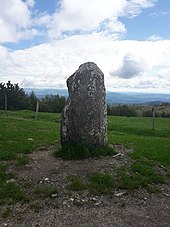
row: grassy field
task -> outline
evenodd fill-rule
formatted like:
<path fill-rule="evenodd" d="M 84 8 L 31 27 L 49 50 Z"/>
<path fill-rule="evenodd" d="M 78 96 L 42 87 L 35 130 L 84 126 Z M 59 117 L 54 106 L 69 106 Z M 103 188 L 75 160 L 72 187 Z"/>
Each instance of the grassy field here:
<path fill-rule="evenodd" d="M 124 189 L 132 189 L 141 186 L 147 186 L 147 184 L 158 183 L 163 183 L 164 179 L 155 173 L 153 167 L 154 165 L 162 166 L 168 169 L 170 168 L 170 119 L 156 118 L 155 121 L 155 130 L 152 130 L 152 118 L 144 118 L 112 117 L 108 117 L 108 138 L 110 144 L 124 144 L 126 147 L 134 149 L 130 155 L 134 161 L 129 170 L 131 174 L 127 173 L 127 170 L 120 169 L 119 174 L 119 181 L 117 187 Z M 60 114 L 50 113 L 39 113 L 38 120 L 35 120 L 35 113 L 28 111 L 9 112 L 7 118 L 2 110 L 0 113 L 0 201 L 1 203 L 3 198 L 13 196 L 12 199 L 16 201 L 23 199 L 27 199 L 22 194 L 19 187 L 13 183 L 6 183 L 11 177 L 6 172 L 9 165 L 14 160 L 16 165 L 25 165 L 28 161 L 27 154 L 37 149 L 44 149 L 52 145 L 56 146 L 56 147 L 60 145 L 60 135 L 59 131 L 60 125 Z M 112 180 L 110 180 L 109 176 L 101 176 L 96 172 L 97 176 L 89 178 L 97 184 L 98 180 L 105 182 L 105 177 L 109 179 L 109 190 L 112 185 Z"/>
<path fill-rule="evenodd" d="M 148 158 L 146 159 L 157 161 L 163 165 L 170 166 L 170 119 L 160 118 L 155 118 L 155 130 L 152 130 L 152 118 L 134 117 L 135 118 L 119 117 L 109 117 L 108 122 L 108 135 L 110 143 L 118 143 L 123 144 L 134 149 L 132 156 L 137 159 Z"/>
<path fill-rule="evenodd" d="M 38 120 L 36 122 L 34 113 L 30 111 L 19 111 L 17 112 L 9 112 L 8 117 L 4 117 L 4 113 L 2 111 L 0 114 L 0 127 L 1 125 L 0 132 L 0 160 L 11 160 L 16 158 L 18 153 L 24 154 L 29 153 L 39 147 L 43 147 L 59 143 L 59 124 L 60 118 L 59 114 L 47 114 L 41 113 Z"/>

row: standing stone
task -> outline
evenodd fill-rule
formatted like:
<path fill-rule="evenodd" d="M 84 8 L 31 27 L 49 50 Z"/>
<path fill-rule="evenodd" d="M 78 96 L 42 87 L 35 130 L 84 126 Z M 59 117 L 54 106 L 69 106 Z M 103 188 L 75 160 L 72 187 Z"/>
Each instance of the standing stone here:
<path fill-rule="evenodd" d="M 104 82 L 104 75 L 95 63 L 88 62 L 81 65 L 77 71 L 71 76 L 67 80 L 67 85 L 69 94 L 68 103 L 63 110 L 61 117 L 61 145 L 71 144 L 76 143 L 93 146 L 103 146 L 107 144 L 107 115 L 106 98 Z"/>

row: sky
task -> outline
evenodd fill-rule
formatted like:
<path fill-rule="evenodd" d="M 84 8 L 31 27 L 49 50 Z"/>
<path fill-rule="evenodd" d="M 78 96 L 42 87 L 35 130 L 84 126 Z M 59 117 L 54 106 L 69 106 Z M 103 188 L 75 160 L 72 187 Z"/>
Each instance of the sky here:
<path fill-rule="evenodd" d="M 67 78 L 73 74 L 78 68 L 82 64 L 89 61 L 96 63 L 103 72 L 105 77 L 105 84 L 107 91 L 124 92 L 170 93 L 170 31 L 169 27 L 170 15 L 170 0 L 4 0 L 0 0 L 0 82 L 6 82 L 9 80 L 13 83 L 17 83 L 24 88 L 67 88 L 66 83 Z"/>

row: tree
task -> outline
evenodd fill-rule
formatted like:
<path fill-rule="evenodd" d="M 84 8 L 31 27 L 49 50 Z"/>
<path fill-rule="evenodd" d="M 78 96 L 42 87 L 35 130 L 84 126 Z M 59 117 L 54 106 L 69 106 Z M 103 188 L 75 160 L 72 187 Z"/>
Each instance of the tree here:
<path fill-rule="evenodd" d="M 33 90 L 29 96 L 29 109 L 33 111 L 35 111 L 38 98 L 36 96 Z"/>
<path fill-rule="evenodd" d="M 43 112 L 51 112 L 60 113 L 66 104 L 66 98 L 62 96 L 56 95 L 48 95 L 46 96 L 40 100 L 40 111 Z"/>
<path fill-rule="evenodd" d="M 122 105 L 114 106 L 110 106 L 108 105 L 107 109 L 108 115 L 119 116 L 125 116 L 129 117 L 132 116 L 130 117 L 134 116 L 133 117 L 137 116 L 137 113 L 134 106 Z"/>
<path fill-rule="evenodd" d="M 1 82 L 0 85 L 0 109 L 4 109 L 5 101 L 5 97 L 7 97 L 7 102 L 8 110 L 16 110 L 25 109 L 27 106 L 28 98 L 26 94 L 22 88 L 20 88 L 18 84 L 12 84 L 9 80 L 6 84 Z"/>
<path fill-rule="evenodd" d="M 5 107 L 5 101 L 7 97 L 7 100 L 8 110 L 30 110 L 35 111 L 37 102 L 38 99 L 33 91 L 32 91 L 30 95 L 26 94 L 23 88 L 20 88 L 18 84 L 12 84 L 9 80 L 6 84 L 1 82 L 0 85 L 0 109 L 4 109 Z M 39 110 L 42 112 L 56 112 L 60 113 L 66 104 L 66 98 L 58 95 L 47 95 L 39 101 Z"/>

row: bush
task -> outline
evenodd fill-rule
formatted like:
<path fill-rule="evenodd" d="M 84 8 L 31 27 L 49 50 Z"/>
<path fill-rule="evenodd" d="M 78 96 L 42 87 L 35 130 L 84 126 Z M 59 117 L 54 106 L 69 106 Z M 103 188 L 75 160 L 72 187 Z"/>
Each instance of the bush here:
<path fill-rule="evenodd" d="M 97 157 L 111 155 L 117 154 L 116 153 L 112 147 L 108 146 L 97 147 L 91 146 L 86 146 L 82 144 L 78 144 L 78 143 L 76 144 L 70 144 L 62 146 L 62 147 L 55 152 L 55 156 L 58 157 L 60 157 L 64 159 L 73 160 L 77 160 L 84 159 L 92 157 Z"/>

